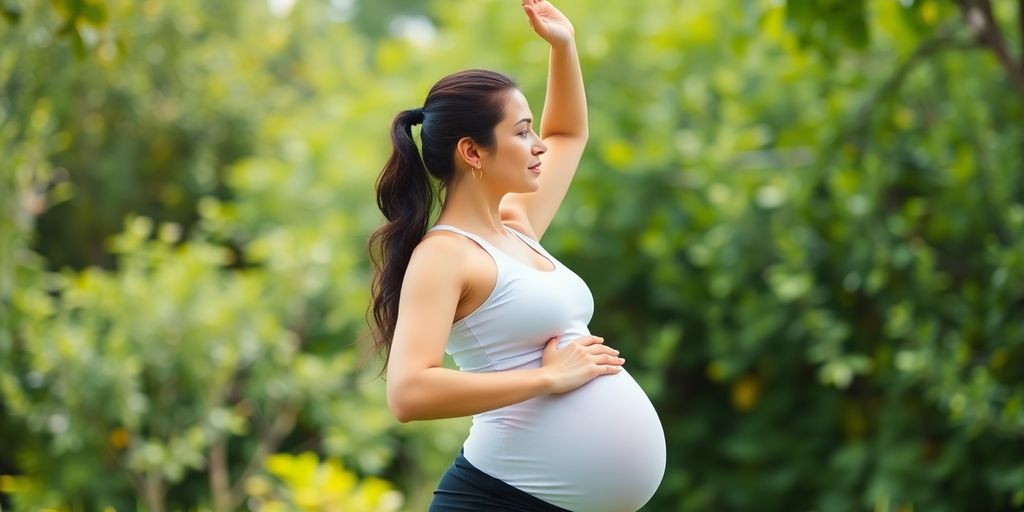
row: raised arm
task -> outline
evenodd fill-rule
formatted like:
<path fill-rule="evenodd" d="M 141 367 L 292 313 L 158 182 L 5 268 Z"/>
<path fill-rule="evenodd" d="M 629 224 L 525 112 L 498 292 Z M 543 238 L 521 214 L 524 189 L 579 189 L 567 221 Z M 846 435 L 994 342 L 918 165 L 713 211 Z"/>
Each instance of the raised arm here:
<path fill-rule="evenodd" d="M 521 227 L 538 241 L 547 229 L 567 193 L 589 135 L 586 98 L 574 35 L 574 28 L 567 18 L 549 2 L 542 0 L 522 0 L 523 8 L 534 31 L 550 44 L 549 72 L 546 93 L 540 127 L 540 136 L 549 149 L 541 158 L 543 163 L 539 189 L 533 193 L 507 195 L 501 205 L 502 218 Z"/>

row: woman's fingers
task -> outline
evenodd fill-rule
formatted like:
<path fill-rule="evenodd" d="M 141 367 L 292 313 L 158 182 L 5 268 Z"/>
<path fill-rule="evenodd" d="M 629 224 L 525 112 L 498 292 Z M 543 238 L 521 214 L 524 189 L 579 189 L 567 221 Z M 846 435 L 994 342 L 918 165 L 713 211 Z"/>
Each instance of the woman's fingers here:
<path fill-rule="evenodd" d="M 584 336 L 574 340 L 579 344 L 585 346 L 596 344 L 600 344 L 604 342 L 604 338 L 595 336 Z"/>
<path fill-rule="evenodd" d="M 558 349 L 559 336 L 556 336 L 549 339 L 545 345 L 544 350 L 543 348 L 544 358 L 548 357 L 552 354 L 557 353 Z"/>
<path fill-rule="evenodd" d="M 598 364 L 621 364 L 621 358 L 618 358 L 620 351 L 604 344 L 604 338 L 596 336 L 584 336 L 577 339 L 558 350 L 558 343 L 559 337 L 549 338 L 548 342 L 545 347 L 545 352 L 550 352 L 568 350 L 569 354 L 573 352 Z"/>
<path fill-rule="evenodd" d="M 587 353 L 594 356 L 601 355 L 605 355 L 618 356 L 619 351 L 610 347 L 603 345 L 592 345 L 592 346 L 582 349 Z"/>
<path fill-rule="evenodd" d="M 598 354 L 600 355 L 593 356 L 592 360 L 595 364 L 606 365 L 620 365 L 624 363 L 624 359 L 611 354 Z"/>
<path fill-rule="evenodd" d="M 604 344 L 604 338 L 595 336 L 588 336 L 577 339 L 576 342 L 583 347 L 588 347 L 594 353 L 604 352 L 618 354 L 618 351 Z"/>
<path fill-rule="evenodd" d="M 523 6 L 524 10 L 527 14 L 528 20 L 532 28 L 539 33 L 543 27 L 543 23 L 538 15 L 531 5 L 528 5 L 526 1 L 524 0 Z"/>

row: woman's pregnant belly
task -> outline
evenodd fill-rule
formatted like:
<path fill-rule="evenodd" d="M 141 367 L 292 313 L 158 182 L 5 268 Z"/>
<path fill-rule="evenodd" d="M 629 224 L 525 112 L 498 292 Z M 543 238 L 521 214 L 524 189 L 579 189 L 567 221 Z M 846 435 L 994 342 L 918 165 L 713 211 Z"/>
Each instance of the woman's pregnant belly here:
<path fill-rule="evenodd" d="M 653 496 L 664 474 L 666 459 L 666 447 L 663 429 L 653 405 L 637 382 L 624 369 L 617 374 L 601 376 L 574 390 L 563 394 L 542 396 L 503 408 L 476 415 L 464 448 L 467 460 L 482 471 L 550 503 L 575 512 L 632 512 L 638 510 Z"/>

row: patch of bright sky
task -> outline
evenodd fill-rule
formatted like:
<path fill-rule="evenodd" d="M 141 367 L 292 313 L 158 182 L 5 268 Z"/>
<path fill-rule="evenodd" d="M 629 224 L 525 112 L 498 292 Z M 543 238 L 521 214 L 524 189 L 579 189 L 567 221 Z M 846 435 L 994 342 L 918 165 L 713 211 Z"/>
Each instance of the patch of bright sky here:
<path fill-rule="evenodd" d="M 267 0 L 268 8 L 272 16 L 279 18 L 286 17 L 294 7 L 296 0 Z"/>
<path fill-rule="evenodd" d="M 356 0 L 329 0 L 328 4 L 327 13 L 328 17 L 333 21 L 340 22 L 348 22 L 354 17 L 356 9 Z M 287 17 L 294 7 L 297 0 L 267 0 L 268 11 L 275 17 L 280 18 Z"/>
<path fill-rule="evenodd" d="M 328 16 L 332 21 L 341 22 L 348 22 L 355 16 L 356 6 L 355 0 L 329 0 Z"/>
<path fill-rule="evenodd" d="M 431 44 L 436 40 L 437 34 L 436 26 L 427 18 L 423 16 L 399 16 L 392 20 L 389 26 L 389 30 L 392 36 L 403 39 L 411 43 L 418 45 L 427 45 Z"/>

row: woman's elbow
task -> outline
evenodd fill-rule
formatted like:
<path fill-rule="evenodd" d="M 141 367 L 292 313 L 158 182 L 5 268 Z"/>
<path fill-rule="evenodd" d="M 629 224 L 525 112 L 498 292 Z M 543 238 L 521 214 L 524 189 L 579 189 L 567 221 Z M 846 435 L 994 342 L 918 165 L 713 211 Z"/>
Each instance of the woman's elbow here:
<path fill-rule="evenodd" d="M 415 419 L 402 411 L 396 409 L 392 409 L 392 413 L 397 421 L 404 424 L 412 421 Z"/>
<path fill-rule="evenodd" d="M 408 423 L 416 419 L 408 410 L 397 407 L 393 405 L 389 405 L 392 414 L 398 422 L 403 423 Z"/>
<path fill-rule="evenodd" d="M 408 399 L 398 386 L 389 384 L 388 386 L 386 399 L 388 407 L 393 416 L 401 423 L 407 423 L 416 419 Z"/>

